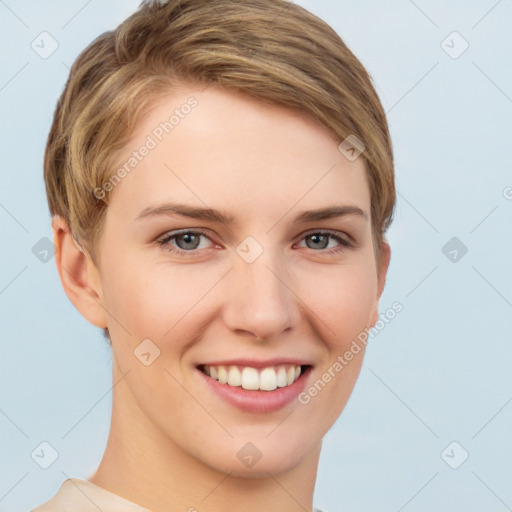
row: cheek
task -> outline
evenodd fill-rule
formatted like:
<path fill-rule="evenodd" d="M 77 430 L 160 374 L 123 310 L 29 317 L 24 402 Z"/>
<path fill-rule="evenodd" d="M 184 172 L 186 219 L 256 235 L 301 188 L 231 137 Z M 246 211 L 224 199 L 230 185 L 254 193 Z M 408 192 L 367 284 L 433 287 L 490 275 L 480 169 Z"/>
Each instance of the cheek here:
<path fill-rule="evenodd" d="M 370 325 L 372 314 L 376 304 L 377 288 L 377 280 L 375 270 L 370 262 L 357 265 L 333 267 L 324 269 L 303 279 L 301 297 L 305 297 L 304 301 L 316 317 L 324 339 L 332 350 L 341 350 Z"/>
<path fill-rule="evenodd" d="M 323 418 L 322 425 L 332 425 L 345 406 L 357 380 L 362 364 L 366 346 L 365 342 L 376 301 L 377 285 L 376 273 L 371 259 L 362 261 L 357 265 L 326 269 L 319 275 L 304 282 L 304 289 L 308 293 L 306 302 L 311 308 L 318 330 L 327 350 L 318 370 L 317 378 L 305 392 L 302 399 L 309 404 L 310 410 L 319 407 L 318 417 Z"/>
<path fill-rule="evenodd" d="M 186 269 L 171 265 L 159 264 L 150 266 L 133 263 L 131 266 L 129 261 L 125 261 L 122 265 L 112 266 L 106 281 L 104 300 L 106 309 L 133 335 L 146 337 L 160 340 L 171 333 L 174 325 L 184 320 L 188 312 L 200 308 L 200 300 L 215 282 L 198 269 Z"/>
<path fill-rule="evenodd" d="M 335 422 L 344 408 L 353 390 L 361 369 L 366 346 L 365 342 L 371 319 L 375 299 L 376 281 L 372 276 L 371 267 L 368 267 L 367 271 L 352 269 L 337 273 L 338 277 L 337 283 L 330 281 L 328 286 L 317 280 L 317 286 L 309 288 L 315 292 L 309 295 L 308 303 L 312 304 L 315 317 L 321 320 L 316 323 L 326 349 L 315 378 L 301 396 L 301 402 L 307 409 L 312 417 L 318 418 L 315 422 L 316 427 L 325 431 Z"/>

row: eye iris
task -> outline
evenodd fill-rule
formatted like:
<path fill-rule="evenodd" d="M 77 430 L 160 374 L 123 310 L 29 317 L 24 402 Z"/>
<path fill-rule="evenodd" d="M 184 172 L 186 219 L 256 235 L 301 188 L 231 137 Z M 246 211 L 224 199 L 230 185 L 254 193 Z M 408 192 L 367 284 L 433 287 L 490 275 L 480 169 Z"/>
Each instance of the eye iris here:
<path fill-rule="evenodd" d="M 198 247 L 199 243 L 199 239 L 200 237 L 191 233 L 184 233 L 186 234 L 177 235 L 176 237 L 176 241 L 179 247 L 183 249 L 195 249 Z M 186 238 L 185 243 L 186 244 L 190 243 L 190 239 L 194 239 L 195 237 L 195 246 L 193 242 L 192 243 L 193 247 L 181 247 L 181 245 L 178 241 Z"/>
<path fill-rule="evenodd" d="M 327 242 L 328 238 L 328 235 L 316 234 L 312 234 L 314 235 L 310 235 L 308 238 L 312 239 L 316 239 L 318 242 L 318 239 L 324 239 L 324 242 Z M 328 244 L 324 244 L 321 248 L 326 248 Z M 318 246 L 315 247 L 318 248 Z M 315 248 L 314 246 L 313 248 Z"/>

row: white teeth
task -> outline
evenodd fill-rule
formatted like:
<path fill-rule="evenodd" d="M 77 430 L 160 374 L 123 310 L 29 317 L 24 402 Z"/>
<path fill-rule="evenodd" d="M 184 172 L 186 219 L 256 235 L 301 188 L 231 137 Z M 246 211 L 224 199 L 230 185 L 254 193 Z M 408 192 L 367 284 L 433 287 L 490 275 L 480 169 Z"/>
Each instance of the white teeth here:
<path fill-rule="evenodd" d="M 292 366 L 288 369 L 287 374 L 287 385 L 289 385 L 293 383 L 295 378 L 295 368 Z"/>
<path fill-rule="evenodd" d="M 276 367 L 267 367 L 260 370 L 250 367 L 242 367 L 241 372 L 239 366 L 233 365 L 228 367 L 224 366 L 203 366 L 203 372 L 221 383 L 236 387 L 241 387 L 247 390 L 255 390 L 272 391 L 279 387 L 285 387 L 290 385 L 298 379 L 301 373 L 301 366 L 293 364 L 291 365 L 280 365 Z"/>
<path fill-rule="evenodd" d="M 250 390 L 259 390 L 259 378 L 258 371 L 254 368 L 249 367 L 245 367 L 242 371 L 241 378 L 241 385 L 243 389 Z"/>
<path fill-rule="evenodd" d="M 217 369 L 218 375 L 218 379 L 220 383 L 225 384 L 228 382 L 228 375 L 226 370 L 223 366 L 219 366 Z"/>
<path fill-rule="evenodd" d="M 280 366 L 277 373 L 277 386 L 279 387 L 283 387 L 287 386 L 287 375 L 286 370 L 284 366 Z"/>
<path fill-rule="evenodd" d="M 228 374 L 228 378 L 227 383 L 231 386 L 240 386 L 241 384 L 241 374 L 237 367 L 235 366 L 230 366 L 229 369 Z"/>
<path fill-rule="evenodd" d="M 263 369 L 260 375 L 260 390 L 271 391 L 277 388 L 277 378 L 275 370 L 272 366 L 267 368 Z"/>

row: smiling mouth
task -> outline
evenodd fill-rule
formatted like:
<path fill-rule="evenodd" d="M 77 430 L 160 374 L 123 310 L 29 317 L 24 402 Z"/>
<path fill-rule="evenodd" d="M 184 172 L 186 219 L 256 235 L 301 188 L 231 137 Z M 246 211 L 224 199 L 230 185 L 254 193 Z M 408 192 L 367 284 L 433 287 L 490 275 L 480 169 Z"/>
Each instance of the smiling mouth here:
<path fill-rule="evenodd" d="M 212 379 L 228 386 L 237 387 L 248 390 L 272 391 L 278 388 L 283 388 L 291 385 L 310 369 L 312 365 L 283 364 L 261 368 L 254 368 L 249 366 L 227 365 L 199 365 L 197 368 L 203 373 Z"/>

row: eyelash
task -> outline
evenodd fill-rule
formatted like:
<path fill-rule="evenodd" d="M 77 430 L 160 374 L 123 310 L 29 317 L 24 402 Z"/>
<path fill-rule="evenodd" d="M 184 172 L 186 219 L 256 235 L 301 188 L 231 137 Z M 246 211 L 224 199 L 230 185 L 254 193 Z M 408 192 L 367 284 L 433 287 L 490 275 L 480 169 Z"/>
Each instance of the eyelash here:
<path fill-rule="evenodd" d="M 201 235 L 209 239 L 211 239 L 206 232 L 199 230 L 187 230 L 179 232 L 174 232 L 157 241 L 157 243 L 167 251 L 174 254 L 188 256 L 199 251 L 198 249 L 187 251 L 178 248 L 169 244 L 169 242 L 179 236 L 188 234 Z M 302 238 L 301 241 L 305 238 L 315 235 L 326 235 L 338 241 L 341 244 L 335 248 L 327 249 L 323 249 L 313 252 L 318 252 L 330 255 L 343 252 L 345 249 L 353 247 L 353 243 L 330 231 L 314 231 L 305 234 Z"/>

